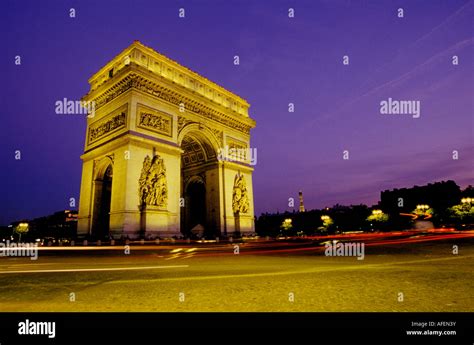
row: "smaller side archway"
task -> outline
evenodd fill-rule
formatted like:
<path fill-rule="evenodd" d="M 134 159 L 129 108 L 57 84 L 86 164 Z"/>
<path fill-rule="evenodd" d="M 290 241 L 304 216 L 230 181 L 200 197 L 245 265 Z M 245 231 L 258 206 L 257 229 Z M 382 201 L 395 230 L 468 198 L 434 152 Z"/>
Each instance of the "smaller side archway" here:
<path fill-rule="evenodd" d="M 210 129 L 203 125 L 193 123 L 184 127 L 177 139 L 182 150 L 181 161 L 181 195 L 184 199 L 184 204 L 180 211 L 181 215 L 181 233 L 186 237 L 204 237 L 214 238 L 219 235 L 220 231 L 219 227 L 220 221 L 220 207 L 219 203 L 220 197 L 218 152 L 220 147 L 218 140 Z"/>
<path fill-rule="evenodd" d="M 208 227 L 206 216 L 207 207 L 206 202 L 206 188 L 204 180 L 198 176 L 193 176 L 184 186 L 184 192 L 185 206 L 183 210 L 183 228 L 186 233 L 184 235 L 191 237 L 197 235 L 202 236 Z"/>
<path fill-rule="evenodd" d="M 113 168 L 112 162 L 110 159 L 106 159 L 100 166 L 97 172 L 95 180 L 93 182 L 93 208 L 91 230 L 90 235 L 91 239 L 97 240 L 108 239 L 110 230 L 110 214 L 112 195 L 112 190 Z"/>

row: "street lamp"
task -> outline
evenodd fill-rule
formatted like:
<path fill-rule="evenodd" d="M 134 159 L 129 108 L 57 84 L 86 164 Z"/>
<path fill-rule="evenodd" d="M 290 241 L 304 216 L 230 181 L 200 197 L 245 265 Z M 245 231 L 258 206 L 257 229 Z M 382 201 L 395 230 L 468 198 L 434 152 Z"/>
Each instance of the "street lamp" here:
<path fill-rule="evenodd" d="M 282 222 L 281 229 L 284 230 L 288 230 L 292 229 L 293 225 L 292 227 L 292 219 L 290 218 L 286 218 L 288 219 L 284 219 L 283 224 Z"/>
<path fill-rule="evenodd" d="M 425 205 L 423 204 L 421 205 L 417 205 L 417 207 L 415 207 L 419 210 L 426 210 L 430 208 L 429 205 Z"/>
<path fill-rule="evenodd" d="M 25 222 L 21 222 L 16 226 L 14 230 L 19 236 L 19 241 L 21 241 L 21 238 L 22 234 L 26 234 L 29 230 L 29 224 Z"/>
<path fill-rule="evenodd" d="M 469 203 L 469 204 L 474 201 L 474 198 L 466 197 L 468 198 L 465 198 L 461 199 L 461 203 L 465 203 L 465 204 Z"/>

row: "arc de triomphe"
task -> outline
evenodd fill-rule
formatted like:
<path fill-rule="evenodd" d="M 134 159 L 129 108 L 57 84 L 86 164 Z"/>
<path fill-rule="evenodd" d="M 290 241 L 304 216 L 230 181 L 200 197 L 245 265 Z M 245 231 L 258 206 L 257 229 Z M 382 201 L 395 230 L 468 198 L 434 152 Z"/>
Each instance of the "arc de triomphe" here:
<path fill-rule="evenodd" d="M 88 116 L 82 175 L 78 227 L 78 237 L 105 238 L 161 238 L 186 236 L 199 231 L 209 236 L 235 236 L 254 232 L 254 212 L 252 174 L 253 169 L 248 155 L 239 159 L 230 159 L 229 152 L 250 150 L 250 129 L 255 127 L 255 121 L 248 116 L 249 105 L 245 100 L 139 42 L 135 41 L 89 79 L 90 91 L 82 100 L 94 104 L 95 110 Z"/>

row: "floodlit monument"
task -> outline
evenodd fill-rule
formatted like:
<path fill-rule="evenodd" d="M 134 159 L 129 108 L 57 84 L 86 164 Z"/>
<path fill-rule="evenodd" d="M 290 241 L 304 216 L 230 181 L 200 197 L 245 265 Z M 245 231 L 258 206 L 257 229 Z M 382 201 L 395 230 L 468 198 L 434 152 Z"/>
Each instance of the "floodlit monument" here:
<path fill-rule="evenodd" d="M 245 100 L 139 42 L 135 41 L 89 79 L 90 90 L 82 101 L 94 104 L 94 112 L 88 115 L 82 175 L 78 223 L 78 237 L 105 238 L 159 238 L 189 236 L 196 228 L 208 236 L 235 236 L 254 233 L 254 210 L 252 176 L 253 169 L 248 156 L 233 159 L 229 152 L 250 150 L 250 129 L 255 127 L 255 121 L 248 116 L 249 105 Z"/>

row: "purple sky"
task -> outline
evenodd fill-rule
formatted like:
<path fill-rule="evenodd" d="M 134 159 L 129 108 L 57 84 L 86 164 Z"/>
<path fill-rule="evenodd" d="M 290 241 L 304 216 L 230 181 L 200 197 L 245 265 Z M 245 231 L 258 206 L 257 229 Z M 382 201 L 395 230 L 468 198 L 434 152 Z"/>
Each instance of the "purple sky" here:
<path fill-rule="evenodd" d="M 257 122 L 257 128 L 252 131 L 252 146 L 258 149 L 258 160 L 254 175 L 256 213 L 289 209 L 286 202 L 302 188 L 308 210 L 334 204 L 376 203 L 381 190 L 452 179 L 463 187 L 473 182 L 473 168 L 474 2 L 456 0 L 446 1 L 110 1 L 7 1 L 1 1 L 2 60 L 1 109 L 2 144 L 0 149 L 1 173 L 0 224 L 6 224 L 13 220 L 44 215 L 67 208 L 69 197 L 79 198 L 81 165 L 86 123 L 83 115 L 55 115 L 54 102 L 63 98 L 78 99 L 88 92 L 88 78 L 123 49 L 136 39 L 245 98 L 251 105 L 250 114 Z M 421 118 L 415 119 L 408 115 L 380 115 L 379 103 L 389 98 L 421 101 Z M 184 20 L 177 17 L 180 6 L 187 10 Z M 240 66 L 233 66 L 233 55 L 240 55 Z M 288 18 L 288 7 L 295 8 L 295 18 Z M 452 55 L 459 55 L 459 66 L 452 65 Z M 76 8 L 76 19 L 69 18 L 70 7 Z M 21 150 L 21 161 L 14 159 L 14 150 Z M 349 160 L 342 160 L 342 150 L 349 150 Z M 459 150 L 459 160 L 452 160 L 452 150 Z M 21 67 L 14 64 L 16 54 L 22 57 Z M 349 55 L 349 66 L 342 65 L 343 55 Z M 288 113 L 289 102 L 295 103 L 295 113 Z M 397 18 L 397 10 L 404 8 L 404 18 Z"/>

